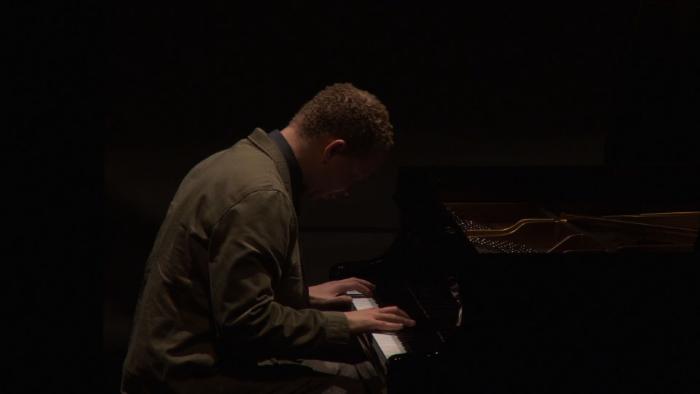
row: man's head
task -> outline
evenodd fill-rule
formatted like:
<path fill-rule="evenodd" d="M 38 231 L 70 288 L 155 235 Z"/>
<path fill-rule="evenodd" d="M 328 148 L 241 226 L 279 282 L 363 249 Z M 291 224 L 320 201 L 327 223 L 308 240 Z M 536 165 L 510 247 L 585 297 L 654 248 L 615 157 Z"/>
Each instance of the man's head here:
<path fill-rule="evenodd" d="M 289 142 L 302 168 L 307 194 L 314 198 L 330 198 L 347 193 L 351 185 L 366 178 L 378 168 L 387 153 L 393 146 L 393 127 L 389 120 L 389 114 L 385 107 L 375 96 L 348 83 L 339 83 L 327 87 L 302 106 L 282 133 Z"/>

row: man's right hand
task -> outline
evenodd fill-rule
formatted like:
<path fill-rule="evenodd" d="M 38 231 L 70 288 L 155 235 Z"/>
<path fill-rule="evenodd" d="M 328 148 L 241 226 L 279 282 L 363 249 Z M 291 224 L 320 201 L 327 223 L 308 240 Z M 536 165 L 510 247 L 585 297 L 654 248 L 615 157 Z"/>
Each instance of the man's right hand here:
<path fill-rule="evenodd" d="M 352 334 L 381 331 L 396 331 L 401 330 L 404 326 L 411 327 L 415 325 L 415 321 L 408 316 L 408 314 L 396 306 L 387 306 L 389 307 L 367 309 L 349 312 L 344 312 L 348 320 L 349 327 Z"/>

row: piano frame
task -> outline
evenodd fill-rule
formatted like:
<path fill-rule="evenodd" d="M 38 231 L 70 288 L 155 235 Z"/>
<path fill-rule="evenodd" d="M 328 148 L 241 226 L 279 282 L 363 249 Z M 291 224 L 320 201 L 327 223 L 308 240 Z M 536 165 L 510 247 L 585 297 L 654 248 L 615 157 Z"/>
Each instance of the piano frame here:
<path fill-rule="evenodd" d="M 405 167 L 400 169 L 395 200 L 400 211 L 400 230 L 393 245 L 381 256 L 363 261 L 338 264 L 331 269 L 330 279 L 354 276 L 367 278 L 378 285 L 377 289 L 396 283 L 452 276 L 457 278 L 464 321 L 447 337 L 445 346 L 422 355 L 410 354 L 390 358 L 385 369 L 377 367 L 385 373 L 389 392 L 442 392 L 460 383 L 459 377 L 472 379 L 469 388 L 486 389 L 498 379 L 515 384 L 515 376 L 535 384 L 544 384 L 550 367 L 538 369 L 514 353 L 515 349 L 532 349 L 525 334 L 537 336 L 542 352 L 532 354 L 533 360 L 547 360 L 546 352 L 559 351 L 555 346 L 543 345 L 543 333 L 570 346 L 563 334 L 584 335 L 568 324 L 592 324 L 591 332 L 606 336 L 605 329 L 591 322 L 590 317 L 609 316 L 616 302 L 637 305 L 647 299 L 618 292 L 621 285 L 631 294 L 644 294 L 640 283 L 648 284 L 663 305 L 650 307 L 648 315 L 674 309 L 686 319 L 685 312 L 697 307 L 697 297 L 684 297 L 693 290 L 686 279 L 698 270 L 690 263 L 697 260 L 697 251 L 644 248 L 636 250 L 579 248 L 578 253 L 563 253 L 554 246 L 548 253 L 513 255 L 479 253 L 446 205 L 453 202 L 488 207 L 522 204 L 544 214 L 537 220 L 524 220 L 510 230 L 529 223 L 553 223 L 557 220 L 572 222 L 590 217 L 609 224 L 634 215 L 671 216 L 678 212 L 700 212 L 700 197 L 696 187 L 698 168 L 685 166 L 652 167 Z M 579 370 L 590 372 L 588 363 L 603 350 L 579 350 L 584 364 Z M 567 314 L 561 303 L 563 299 L 584 309 L 581 316 Z M 589 383 L 598 389 L 606 386 L 605 376 L 592 374 Z M 360 341 L 367 354 L 377 362 L 370 343 L 364 335 Z M 663 280 L 673 283 L 674 294 L 659 293 Z M 688 228 L 665 228 L 688 239 Z M 610 292 L 609 305 L 601 304 L 601 288 Z M 635 336 L 609 328 L 610 335 L 629 338 Z M 586 246 L 573 233 L 565 241 Z M 637 227 L 658 230 L 664 226 L 642 224 Z M 587 295 L 600 304 L 597 309 L 584 299 Z M 499 370 L 514 373 L 510 378 L 499 377 Z M 624 315 L 621 319 L 627 322 L 642 318 Z M 477 230 L 472 235 L 485 235 L 489 231 Z M 498 346 L 499 341 L 511 347 Z"/>

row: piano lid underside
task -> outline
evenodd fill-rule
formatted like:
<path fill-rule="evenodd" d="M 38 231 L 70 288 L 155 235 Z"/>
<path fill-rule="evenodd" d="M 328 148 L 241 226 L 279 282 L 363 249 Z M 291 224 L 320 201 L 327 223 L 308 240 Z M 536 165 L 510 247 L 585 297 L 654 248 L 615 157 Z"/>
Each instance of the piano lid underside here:
<path fill-rule="evenodd" d="M 608 252 L 633 251 L 692 251 L 700 226 L 700 211 L 676 212 L 641 212 L 636 214 L 612 215 L 595 215 L 560 212 L 556 214 L 551 210 L 535 204 L 522 202 L 488 202 L 484 203 L 472 202 L 443 202 L 444 206 L 464 233 L 467 240 L 480 253 L 562 253 L 603 251 Z M 577 207 L 569 206 L 576 213 Z M 582 208 L 581 212 L 587 212 L 587 208 Z"/>

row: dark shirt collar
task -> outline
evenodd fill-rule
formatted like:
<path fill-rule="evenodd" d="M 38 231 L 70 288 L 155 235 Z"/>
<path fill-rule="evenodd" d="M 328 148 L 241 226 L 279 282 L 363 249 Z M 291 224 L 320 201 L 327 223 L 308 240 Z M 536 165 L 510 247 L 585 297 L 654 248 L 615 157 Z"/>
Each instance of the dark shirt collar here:
<path fill-rule="evenodd" d="M 298 215 L 300 209 L 300 197 L 303 189 L 302 174 L 297 160 L 290 146 L 284 137 L 277 128 L 269 133 L 269 137 L 273 140 L 283 155 L 289 169 L 292 192 L 293 203 Z"/>

